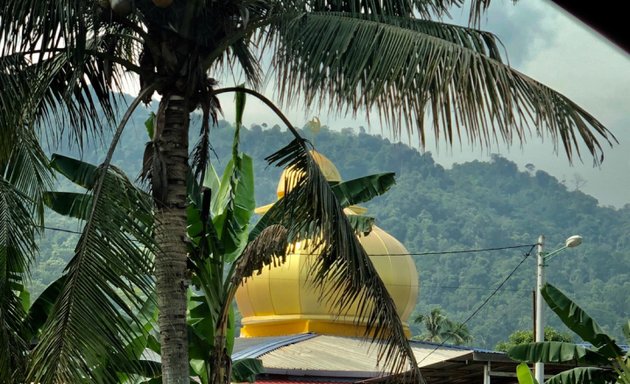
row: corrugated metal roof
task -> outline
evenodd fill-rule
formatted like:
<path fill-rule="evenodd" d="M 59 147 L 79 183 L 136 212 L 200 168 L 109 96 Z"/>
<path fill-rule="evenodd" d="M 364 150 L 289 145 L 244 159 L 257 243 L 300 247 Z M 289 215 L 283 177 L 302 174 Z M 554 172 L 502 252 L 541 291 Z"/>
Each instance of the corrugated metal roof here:
<path fill-rule="evenodd" d="M 300 334 L 296 335 L 273 337 L 241 338 L 236 339 L 235 345 L 233 350 L 232 359 L 235 360 L 246 358 L 256 358 L 272 350 L 302 341 L 317 336 L 314 334 Z"/>
<path fill-rule="evenodd" d="M 310 335 L 310 337 L 294 341 L 287 345 L 279 345 L 280 343 L 264 352 L 262 348 L 258 347 L 259 353 L 249 353 L 248 357 L 257 357 L 261 359 L 265 368 L 274 370 L 299 371 L 354 372 L 371 373 L 375 374 L 382 373 L 382 368 L 377 363 L 377 346 L 364 339 L 322 335 Z M 420 343 L 412 343 L 412 349 L 421 367 L 428 366 L 444 361 L 469 355 L 472 357 L 473 349 L 453 348 Z"/>

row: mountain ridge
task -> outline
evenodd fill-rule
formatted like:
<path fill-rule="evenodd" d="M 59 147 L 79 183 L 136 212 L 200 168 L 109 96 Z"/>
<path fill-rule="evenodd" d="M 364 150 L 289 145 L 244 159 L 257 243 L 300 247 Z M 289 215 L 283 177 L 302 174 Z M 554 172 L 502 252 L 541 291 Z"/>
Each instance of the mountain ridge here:
<path fill-rule="evenodd" d="M 474 161 L 455 165 L 448 169 L 436 163 L 430 153 L 422 153 L 404 144 L 350 129 L 339 132 L 323 127 L 315 138 L 307 129 L 300 132 L 316 143 L 315 148 L 334 162 L 345 180 L 379 172 L 397 172 L 397 183 L 389 192 L 366 205 L 369 214 L 375 217 L 379 226 L 400 240 L 414 256 L 420 276 L 420 293 L 416 313 L 427 313 L 435 306 L 441 306 L 452 320 L 465 321 L 474 311 L 479 312 L 467 322 L 476 346 L 490 348 L 516 330 L 531 328 L 531 292 L 535 285 L 535 261 L 530 249 L 525 261 L 526 248 L 460 253 L 448 253 L 455 251 L 494 248 L 535 243 L 539 234 L 546 234 L 549 251 L 571 234 L 581 234 L 585 244 L 555 259 L 547 269 L 548 280 L 571 296 L 599 321 L 607 331 L 619 337 L 622 322 L 629 317 L 630 299 L 630 258 L 627 251 L 630 247 L 630 205 L 620 209 L 599 206 L 596 199 L 579 191 L 573 191 L 543 170 L 520 171 L 516 164 L 500 156 L 493 156 L 491 162 Z M 268 127 L 255 124 L 242 130 L 241 150 L 253 157 L 256 170 L 256 203 L 262 205 L 275 201 L 275 191 L 281 170 L 267 165 L 262 159 L 290 141 L 290 135 L 278 126 Z M 135 113 L 115 155 L 114 164 L 124 169 L 133 180 L 139 172 L 144 144 L 149 139 L 143 126 L 149 110 Z M 59 232 L 47 231 L 41 243 L 42 256 L 33 277 L 36 290 L 45 286 L 48 275 L 60 270 L 72 253 L 73 243 L 70 237 L 62 238 Z M 233 130 L 229 123 L 222 121 L 211 132 L 215 166 L 220 172 L 231 150 Z M 102 161 L 104 150 L 83 151 L 84 160 L 96 163 Z M 47 224 L 77 229 L 76 221 L 54 217 Z M 513 270 L 509 279 L 484 307 L 479 306 Z M 546 323 L 563 328 L 547 310 Z M 419 326 L 412 324 L 413 334 L 420 334 Z"/>

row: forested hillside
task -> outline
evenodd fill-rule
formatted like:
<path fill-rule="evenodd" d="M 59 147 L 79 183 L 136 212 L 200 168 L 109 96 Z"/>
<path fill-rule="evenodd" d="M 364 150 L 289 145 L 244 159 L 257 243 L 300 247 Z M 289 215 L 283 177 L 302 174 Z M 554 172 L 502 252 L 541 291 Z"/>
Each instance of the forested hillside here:
<path fill-rule="evenodd" d="M 570 295 L 614 335 L 621 335 L 622 320 L 630 318 L 630 205 L 620 210 L 598 206 L 596 199 L 561 183 L 542 170 L 519 171 L 517 165 L 497 156 L 491 163 L 475 162 L 457 165 L 448 170 L 435 163 L 430 154 L 421 154 L 408 146 L 347 128 L 338 133 L 324 127 L 316 137 L 304 132 L 314 142 L 316 149 L 335 162 L 345 180 L 372 173 L 394 171 L 397 175 L 397 184 L 385 195 L 370 202 L 368 214 L 376 217 L 378 225 L 402 241 L 414 256 L 419 273 L 421 290 L 416 313 L 427 313 L 436 306 L 442 307 L 450 319 L 460 322 L 467 320 L 508 276 L 513 273 L 504 286 L 467 322 L 474 340 L 472 345 L 490 348 L 516 330 L 532 328 L 532 293 L 535 283 L 535 258 L 533 253 L 514 271 L 530 248 L 458 253 L 440 252 L 494 248 L 535 243 L 539 234 L 546 234 L 548 251 L 561 246 L 565 238 L 574 234 L 583 235 L 584 243 L 578 248 L 568 250 L 551 261 L 547 269 L 547 279 Z M 280 170 L 268 167 L 263 158 L 290 141 L 291 137 L 280 128 L 255 125 L 242 131 L 241 149 L 254 157 L 257 170 L 256 183 L 257 205 L 273 202 Z M 60 272 L 71 254 L 78 236 L 59 231 L 48 230 L 42 239 L 40 261 L 33 276 L 33 290 L 37 293 Z M 148 113 L 143 111 L 135 117 L 124 138 L 113 162 L 135 178 L 140 168 L 143 148 L 147 138 L 143 123 Z M 211 138 L 216 155 L 215 166 L 220 172 L 231 149 L 233 130 L 230 124 L 223 122 L 213 131 Z M 68 230 L 79 230 L 77 221 L 51 215 L 45 225 Z M 104 156 L 103 150 L 86 150 L 83 157 L 90 162 L 100 162 Z M 547 322 L 559 329 L 563 329 L 547 309 Z"/>

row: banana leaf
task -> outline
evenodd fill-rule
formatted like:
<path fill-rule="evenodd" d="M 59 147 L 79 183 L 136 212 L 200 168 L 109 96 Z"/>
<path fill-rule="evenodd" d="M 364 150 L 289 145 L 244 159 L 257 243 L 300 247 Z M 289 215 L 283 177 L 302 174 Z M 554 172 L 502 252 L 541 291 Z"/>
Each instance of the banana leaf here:
<path fill-rule="evenodd" d="M 36 299 L 29 308 L 27 316 L 24 321 L 25 328 L 30 332 L 29 338 L 35 337 L 42 326 L 43 326 L 52 310 L 53 307 L 65 282 L 66 276 L 62 276 L 49 285 Z"/>
<path fill-rule="evenodd" d="M 593 318 L 592 318 L 574 302 L 558 289 L 552 285 L 547 283 L 541 290 L 543 297 L 550 307 L 568 327 L 585 341 L 590 343 L 597 348 L 599 353 L 609 358 L 613 358 L 623 355 L 623 351 L 610 336 L 606 334 Z"/>
<path fill-rule="evenodd" d="M 516 371 L 518 382 L 520 384 L 538 384 L 537 380 L 534 378 L 527 364 L 523 362 L 518 365 Z"/>
<path fill-rule="evenodd" d="M 87 189 L 93 188 L 97 175 L 98 167 L 94 165 L 72 158 L 58 154 L 52 154 L 50 166 L 73 182 Z"/>
<path fill-rule="evenodd" d="M 374 224 L 375 219 L 369 216 L 355 215 L 347 215 L 347 218 L 355 233 L 360 234 L 366 235 L 370 233 Z"/>
<path fill-rule="evenodd" d="M 395 184 L 395 173 L 383 173 L 366 176 L 332 185 L 332 190 L 336 197 L 342 207 L 347 207 L 351 205 L 362 203 L 370 200 L 386 192 L 391 186 Z"/>
<path fill-rule="evenodd" d="M 82 220 L 86 220 L 92 205 L 92 196 L 84 193 L 68 192 L 56 192 L 48 191 L 43 194 L 44 203 L 47 207 L 60 214 L 66 216 L 77 218 Z"/>
<path fill-rule="evenodd" d="M 511 348 L 507 353 L 509 357 L 515 360 L 530 363 L 539 362 L 547 363 L 578 362 L 587 364 L 602 365 L 608 364 L 607 358 L 582 346 L 572 343 L 552 341 L 543 342 L 523 344 L 517 345 Z"/>
<path fill-rule="evenodd" d="M 546 384 L 611 384 L 616 382 L 616 375 L 614 371 L 600 368 L 588 367 L 578 367 L 558 374 L 546 381 Z"/>

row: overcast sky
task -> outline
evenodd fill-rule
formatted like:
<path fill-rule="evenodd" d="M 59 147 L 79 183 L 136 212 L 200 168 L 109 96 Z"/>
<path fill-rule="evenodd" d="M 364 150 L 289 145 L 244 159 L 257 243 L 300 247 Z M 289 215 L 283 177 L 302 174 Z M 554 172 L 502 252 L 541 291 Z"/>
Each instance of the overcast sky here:
<path fill-rule="evenodd" d="M 506 47 L 510 64 L 517 69 L 564 94 L 585 108 L 607 126 L 616 136 L 621 144 L 605 149 L 605 159 L 601 168 L 593 168 L 591 159 L 585 156 L 583 163 L 577 162 L 571 167 L 563 153 L 556 155 L 550 143 L 541 143 L 539 138 L 530 138 L 523 148 L 492 148 L 490 152 L 499 153 L 517 163 L 522 170 L 525 164 L 530 163 L 566 182 L 569 189 L 573 188 L 576 174 L 587 181 L 580 189 L 596 197 L 602 205 L 613 205 L 619 208 L 630 202 L 630 119 L 628 111 L 630 104 L 630 58 L 622 50 L 608 42 L 582 23 L 547 1 L 520 1 L 515 5 L 506 0 L 493 2 L 493 6 L 484 18 L 482 28 L 496 33 Z M 436 148 L 430 140 L 426 150 L 431 152 L 439 163 L 449 167 L 452 163 L 473 160 L 489 160 L 491 154 L 486 150 L 455 147 L 451 150 L 445 147 Z M 310 116 L 316 115 L 328 126 L 337 128 L 367 126 L 365 121 L 346 118 L 330 117 L 323 113 L 298 111 L 294 110 L 287 113 L 295 125 L 302 126 Z M 275 122 L 268 111 L 255 103 L 250 97 L 244 120 L 246 127 L 253 123 Z M 222 103 L 228 120 L 234 119 L 231 113 L 232 96 L 222 96 Z M 466 15 L 458 11 L 454 16 L 455 22 L 465 22 Z M 370 131 L 376 134 L 382 133 L 377 124 L 372 124 Z M 230 86 L 231 81 L 227 81 L 221 85 Z M 412 140 L 411 145 L 418 144 Z"/>

